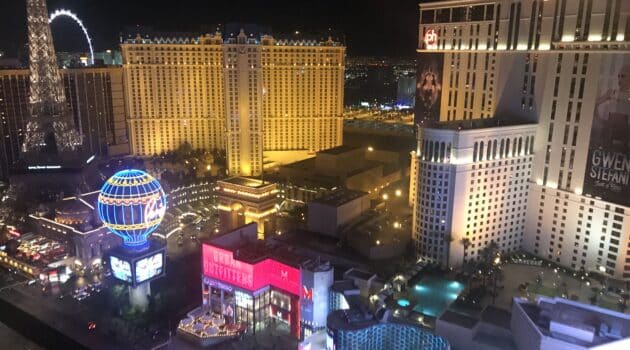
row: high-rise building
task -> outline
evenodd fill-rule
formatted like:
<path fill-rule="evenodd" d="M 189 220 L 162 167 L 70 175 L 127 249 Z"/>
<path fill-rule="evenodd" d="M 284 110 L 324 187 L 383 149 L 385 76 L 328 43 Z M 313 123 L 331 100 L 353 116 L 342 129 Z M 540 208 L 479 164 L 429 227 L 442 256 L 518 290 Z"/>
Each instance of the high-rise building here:
<path fill-rule="evenodd" d="M 630 41 L 630 3 L 623 0 L 551 0 L 491 1 L 465 0 L 420 4 L 416 120 L 455 121 L 487 118 L 538 121 L 534 145 L 534 157 L 528 183 L 527 215 L 521 248 L 536 255 L 575 270 L 602 271 L 617 278 L 630 279 L 630 196 L 630 112 L 629 95 L 630 55 L 626 54 Z M 507 195 L 501 202 L 480 202 L 470 210 L 485 210 L 508 201 Z M 499 225 L 478 215 L 476 225 Z M 478 230 L 473 236 L 479 239 L 487 234 Z M 486 170 L 491 177 L 492 166 Z M 416 205 L 423 199 L 417 196 Z M 475 183 L 465 189 L 471 190 Z"/>
<path fill-rule="evenodd" d="M 83 143 L 87 153 L 95 155 L 117 155 L 130 153 L 127 135 L 125 105 L 123 89 L 122 68 L 116 67 L 98 68 L 64 69 L 60 70 L 61 80 L 64 85 L 67 106 L 74 119 L 74 124 L 79 126 L 84 138 Z M 29 115 L 29 71 L 24 69 L 18 70 L 0 70 L 0 117 L 2 121 L 0 128 L 2 139 L 0 143 L 0 178 L 8 178 L 8 168 L 18 160 L 23 139 L 25 123 Z"/>
<path fill-rule="evenodd" d="M 223 39 L 219 33 L 193 38 L 150 38 L 137 36 L 122 43 L 131 146 L 132 154 L 146 156 L 174 150 L 184 142 L 190 143 L 193 148 L 226 149 L 230 175 L 257 176 L 263 171 L 263 151 L 298 151 L 315 152 L 342 144 L 342 124 L 345 47 L 331 39 L 319 42 L 308 40 L 278 40 L 266 34 L 257 39 L 242 32 L 238 36 Z"/>
<path fill-rule="evenodd" d="M 518 251 L 522 245 L 527 205 L 528 185 L 533 159 L 533 146 L 536 124 L 515 122 L 508 126 L 491 118 L 472 121 L 444 122 L 431 127 L 421 127 L 418 136 L 417 163 L 416 201 L 413 224 L 414 242 L 419 256 L 439 263 L 445 266 L 460 266 L 464 263 L 478 258 L 482 249 L 493 241 L 506 253 Z"/>

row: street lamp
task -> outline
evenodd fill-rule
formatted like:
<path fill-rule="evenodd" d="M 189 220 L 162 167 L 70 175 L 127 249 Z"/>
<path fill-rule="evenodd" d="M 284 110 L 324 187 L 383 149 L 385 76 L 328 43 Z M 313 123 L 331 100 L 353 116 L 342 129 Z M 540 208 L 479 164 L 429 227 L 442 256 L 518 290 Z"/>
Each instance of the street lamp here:
<path fill-rule="evenodd" d="M 398 198 L 399 197 L 402 195 L 402 191 L 399 189 L 398 188 L 395 192 L 395 194 Z"/>
<path fill-rule="evenodd" d="M 373 152 L 374 150 L 375 149 L 371 146 L 370 146 L 366 149 L 370 152 Z"/>
<path fill-rule="evenodd" d="M 385 200 L 385 201 L 389 199 L 389 197 L 387 193 L 386 193 L 382 195 L 382 199 Z"/>

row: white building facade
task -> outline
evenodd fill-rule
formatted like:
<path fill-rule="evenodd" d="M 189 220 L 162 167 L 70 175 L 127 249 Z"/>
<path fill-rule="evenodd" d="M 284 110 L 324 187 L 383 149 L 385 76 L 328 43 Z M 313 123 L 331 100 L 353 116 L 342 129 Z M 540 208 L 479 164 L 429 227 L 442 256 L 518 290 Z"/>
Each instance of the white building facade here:
<path fill-rule="evenodd" d="M 536 124 L 491 127 L 492 120 L 479 120 L 464 123 L 442 123 L 436 128 L 421 128 L 418 137 L 417 162 L 418 168 L 416 203 L 414 210 L 414 242 L 419 256 L 446 266 L 459 266 L 478 257 L 481 250 L 491 242 L 495 242 L 502 251 L 507 253 L 517 251 L 522 245 L 527 204 L 528 182 L 531 172 Z"/>
<path fill-rule="evenodd" d="M 619 279 L 630 279 L 630 85 L 630 2 L 622 0 L 501 0 L 489 1 L 463 0 L 436 2 L 420 5 L 419 82 L 419 100 L 416 104 L 417 120 L 449 121 L 488 118 L 527 120 L 538 124 L 534 141 L 531 173 L 528 177 L 528 204 L 521 248 L 538 256 L 575 270 L 600 271 Z"/>

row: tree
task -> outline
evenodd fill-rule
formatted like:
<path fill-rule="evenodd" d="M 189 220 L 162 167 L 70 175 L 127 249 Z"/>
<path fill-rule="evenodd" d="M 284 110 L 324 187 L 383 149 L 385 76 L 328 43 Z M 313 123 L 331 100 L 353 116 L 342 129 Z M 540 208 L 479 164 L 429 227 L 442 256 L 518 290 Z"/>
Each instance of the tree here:
<path fill-rule="evenodd" d="M 480 259 L 485 263 L 490 266 L 494 263 L 494 261 L 498 256 L 500 254 L 500 250 L 497 243 L 493 241 L 491 241 L 488 245 L 481 250 L 480 255 Z"/>
<path fill-rule="evenodd" d="M 184 141 L 178 148 L 175 152 L 176 157 L 180 159 L 184 158 L 188 156 L 192 153 L 193 149 L 191 145 L 186 141 Z"/>
<path fill-rule="evenodd" d="M 464 261 L 465 263 L 467 253 L 467 249 L 470 245 L 470 239 L 468 238 L 463 238 L 462 237 L 461 242 L 464 248 Z"/>

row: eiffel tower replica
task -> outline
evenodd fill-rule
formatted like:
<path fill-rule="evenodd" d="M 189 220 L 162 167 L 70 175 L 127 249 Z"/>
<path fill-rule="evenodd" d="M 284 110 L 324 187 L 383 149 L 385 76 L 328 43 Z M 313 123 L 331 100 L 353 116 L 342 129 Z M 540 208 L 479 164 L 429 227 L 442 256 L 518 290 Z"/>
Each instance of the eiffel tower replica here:
<path fill-rule="evenodd" d="M 90 161 L 95 159 L 84 152 L 82 136 L 75 125 L 74 119 L 66 101 L 63 84 L 59 71 L 50 28 L 46 0 L 26 0 L 27 10 L 29 54 L 29 110 L 30 114 L 25 120 L 20 158 L 12 168 L 11 185 L 15 185 L 18 193 L 39 197 L 53 197 L 62 193 L 73 193 L 80 190 L 87 190 L 86 177 Z"/>

